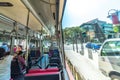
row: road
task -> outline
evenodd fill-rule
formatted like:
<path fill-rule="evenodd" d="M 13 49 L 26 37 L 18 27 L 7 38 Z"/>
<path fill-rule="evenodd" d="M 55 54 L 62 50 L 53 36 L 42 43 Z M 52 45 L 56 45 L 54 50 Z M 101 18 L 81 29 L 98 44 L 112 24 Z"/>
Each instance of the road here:
<path fill-rule="evenodd" d="M 90 53 L 94 53 L 92 54 L 88 54 L 88 49 L 86 48 L 84 48 L 84 54 L 80 54 L 81 49 L 80 44 L 78 50 L 79 50 L 77 53 L 76 48 L 74 52 L 73 50 L 73 45 L 71 44 L 69 45 L 65 45 L 65 54 L 66 56 L 72 64 L 80 74 L 81 75 L 86 79 L 84 80 L 111 80 L 109 78 L 103 75 L 99 69 L 98 62 L 98 54 L 95 52 L 94 51 Z"/>

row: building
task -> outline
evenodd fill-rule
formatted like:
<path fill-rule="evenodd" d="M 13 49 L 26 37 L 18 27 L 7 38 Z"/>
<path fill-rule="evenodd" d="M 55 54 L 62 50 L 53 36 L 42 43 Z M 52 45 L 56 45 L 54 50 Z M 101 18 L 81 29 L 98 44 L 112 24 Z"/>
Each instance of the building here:
<path fill-rule="evenodd" d="M 94 19 L 92 20 L 82 24 L 81 26 L 80 24 L 80 27 L 82 31 L 82 33 L 86 33 L 87 35 L 87 41 L 89 41 L 90 39 L 90 41 L 94 39 L 98 39 L 101 43 L 102 42 L 106 39 L 108 38 L 112 38 L 116 36 L 114 36 L 115 34 L 115 32 L 113 30 L 113 24 L 107 23 L 107 22 L 96 19 Z"/>

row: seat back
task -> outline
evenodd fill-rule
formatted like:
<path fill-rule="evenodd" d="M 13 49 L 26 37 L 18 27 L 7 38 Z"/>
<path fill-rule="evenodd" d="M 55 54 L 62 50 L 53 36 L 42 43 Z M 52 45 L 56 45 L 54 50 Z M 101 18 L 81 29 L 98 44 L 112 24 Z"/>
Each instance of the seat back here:
<path fill-rule="evenodd" d="M 41 53 L 39 49 L 31 49 L 30 52 L 31 59 L 32 57 L 34 59 L 35 57 L 35 59 L 41 56 Z"/>
<path fill-rule="evenodd" d="M 46 72 L 44 73 L 30 73 L 25 75 L 25 80 L 61 80 L 59 74 L 59 72 Z"/>
<path fill-rule="evenodd" d="M 28 73 L 39 73 L 52 72 L 59 72 L 59 69 L 57 68 L 49 68 L 45 69 L 30 69 Z"/>

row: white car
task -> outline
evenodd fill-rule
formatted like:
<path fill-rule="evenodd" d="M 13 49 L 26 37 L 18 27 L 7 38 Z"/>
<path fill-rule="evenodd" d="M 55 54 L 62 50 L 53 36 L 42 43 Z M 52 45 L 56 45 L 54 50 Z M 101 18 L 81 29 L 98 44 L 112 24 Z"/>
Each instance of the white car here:
<path fill-rule="evenodd" d="M 104 42 L 99 50 L 99 54 L 100 52 L 99 57 L 99 67 L 103 74 L 110 77 L 111 79 L 112 80 L 120 80 L 120 38 L 116 38 L 112 39 L 108 39 L 104 41 L 106 42 Z"/>

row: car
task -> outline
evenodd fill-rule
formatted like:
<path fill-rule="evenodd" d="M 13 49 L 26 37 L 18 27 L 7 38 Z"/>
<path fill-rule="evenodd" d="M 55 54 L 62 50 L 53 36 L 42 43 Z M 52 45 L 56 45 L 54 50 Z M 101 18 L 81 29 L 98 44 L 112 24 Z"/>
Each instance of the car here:
<path fill-rule="evenodd" d="M 88 42 L 86 45 L 86 47 L 91 49 L 95 49 L 99 50 L 101 45 L 101 44 L 94 43 Z"/>
<path fill-rule="evenodd" d="M 103 74 L 110 77 L 111 79 L 112 80 L 120 80 L 120 38 L 112 38 L 114 39 L 109 39 L 105 40 L 103 44 L 101 46 L 99 50 L 99 68 Z"/>

